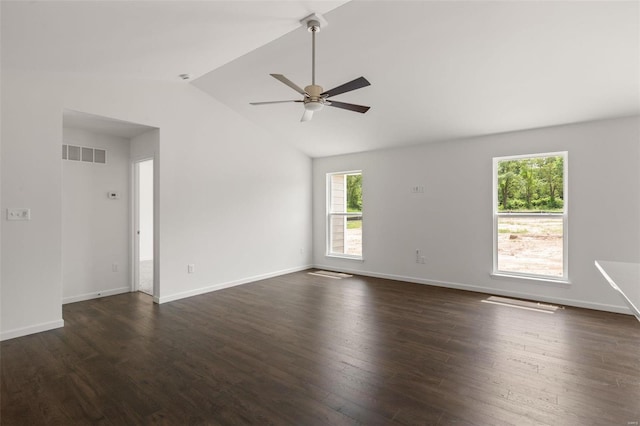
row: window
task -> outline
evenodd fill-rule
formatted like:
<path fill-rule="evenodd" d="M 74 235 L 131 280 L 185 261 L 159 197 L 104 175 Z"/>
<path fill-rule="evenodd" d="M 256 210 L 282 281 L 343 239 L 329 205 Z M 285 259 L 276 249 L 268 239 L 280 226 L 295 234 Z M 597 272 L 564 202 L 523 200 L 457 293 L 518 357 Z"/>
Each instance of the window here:
<path fill-rule="evenodd" d="M 349 258 L 362 259 L 362 175 L 360 171 L 327 174 L 327 212 L 327 234 L 328 238 L 327 245 L 327 255 Z"/>
<path fill-rule="evenodd" d="M 494 228 L 494 258 L 493 273 L 499 275 L 514 275 L 548 280 L 567 281 L 567 152 L 560 152 L 523 156 L 493 158 L 493 174 L 494 200 L 493 204 Z"/>

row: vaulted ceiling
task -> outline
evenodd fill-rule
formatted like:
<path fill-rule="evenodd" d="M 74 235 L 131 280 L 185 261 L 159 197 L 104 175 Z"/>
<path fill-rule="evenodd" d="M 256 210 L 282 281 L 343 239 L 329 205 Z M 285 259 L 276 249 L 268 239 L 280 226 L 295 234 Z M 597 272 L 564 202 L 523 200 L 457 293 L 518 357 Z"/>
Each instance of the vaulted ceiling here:
<path fill-rule="evenodd" d="M 607 118 L 640 114 L 640 7 L 637 1 L 608 2 L 572 1 L 518 2 L 494 1 L 356 1 L 224 1 L 2 2 L 2 68 L 18 70 L 44 71 L 124 78 L 173 80 L 178 84 L 180 73 L 192 74 L 191 83 L 253 122 L 311 156 L 325 156 Z M 311 37 L 298 21 L 313 12 L 321 13 L 329 23 L 317 36 L 317 83 L 327 89 L 364 75 L 373 85 L 335 97 L 336 100 L 372 106 L 366 115 L 328 107 L 315 114 L 313 121 L 300 123 L 303 108 L 299 103 L 250 106 L 252 101 L 301 99 L 299 94 L 268 75 L 279 72 L 303 88 L 311 82 Z"/>
<path fill-rule="evenodd" d="M 231 61 L 297 28 L 299 19 L 315 11 L 323 13 L 343 4 L 345 0 L 331 1 L 227 1 L 151 0 L 21 1 L 1 0 L 2 67 L 23 70 L 56 72 L 82 75 L 161 80 L 177 80 L 179 75 L 185 73 L 198 77 Z"/>

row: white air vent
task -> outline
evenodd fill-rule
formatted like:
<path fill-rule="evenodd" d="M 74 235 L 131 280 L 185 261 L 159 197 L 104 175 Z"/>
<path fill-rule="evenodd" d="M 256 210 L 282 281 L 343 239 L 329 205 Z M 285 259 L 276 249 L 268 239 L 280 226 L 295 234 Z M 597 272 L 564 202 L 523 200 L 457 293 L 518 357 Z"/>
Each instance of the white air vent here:
<path fill-rule="evenodd" d="M 68 145 L 68 160 L 76 161 L 80 161 L 81 159 L 81 148 L 77 146 Z"/>
<path fill-rule="evenodd" d="M 106 163 L 106 151 L 102 149 L 95 149 L 94 152 L 94 161 L 95 163 L 104 164 Z"/>
<path fill-rule="evenodd" d="M 317 271 L 308 272 L 309 275 L 321 276 L 323 277 L 335 279 L 339 279 L 352 277 L 352 275 L 344 273 L 328 271 L 321 270 L 317 270 Z"/>
<path fill-rule="evenodd" d="M 82 147 L 82 161 L 85 162 L 93 162 L 93 155 L 94 151 L 93 148 L 90 148 Z"/>
<path fill-rule="evenodd" d="M 80 161 L 89 163 L 106 164 L 106 150 L 97 148 L 75 146 L 63 144 L 62 147 L 62 160 Z"/>
<path fill-rule="evenodd" d="M 480 302 L 493 304 L 534 311 L 552 314 L 556 311 L 559 307 L 555 305 L 545 304 L 538 302 L 495 296 L 491 296 L 483 300 Z"/>

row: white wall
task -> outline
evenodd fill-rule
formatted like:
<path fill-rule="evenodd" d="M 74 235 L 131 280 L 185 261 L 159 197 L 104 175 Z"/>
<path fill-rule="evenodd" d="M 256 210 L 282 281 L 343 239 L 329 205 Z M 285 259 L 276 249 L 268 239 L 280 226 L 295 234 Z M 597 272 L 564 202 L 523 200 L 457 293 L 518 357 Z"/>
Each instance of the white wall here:
<path fill-rule="evenodd" d="M 63 140 L 65 144 L 106 149 L 107 164 L 100 164 L 77 161 L 62 160 L 63 177 L 62 190 L 62 269 L 63 303 L 67 303 L 125 292 L 131 290 L 129 241 L 130 229 L 130 180 L 129 139 L 63 127 Z M 120 199 L 109 199 L 107 195 L 108 191 L 118 191 Z M 113 264 L 117 265 L 117 271 L 113 271 Z"/>
<path fill-rule="evenodd" d="M 172 82 L 81 79 L 50 74 L 18 73 L 2 70 L 2 207 L 31 207 L 31 222 L 2 222 L 1 338 L 5 339 L 62 325 L 62 217 L 62 163 L 59 156 L 62 139 L 62 113 L 65 108 L 151 126 L 159 129 L 159 211 L 156 217 L 159 230 L 159 301 L 164 302 L 259 278 L 304 268 L 311 263 L 311 159 L 282 144 L 196 88 L 182 81 Z M 187 274 L 188 263 L 195 263 L 195 274 Z"/>
<path fill-rule="evenodd" d="M 594 266 L 594 260 L 599 259 L 639 262 L 640 255 L 640 119 L 636 117 L 533 130 L 397 149 L 317 159 L 313 160 L 314 212 L 314 263 L 321 267 L 433 284 L 628 313 L 620 297 L 609 288 Z M 569 179 L 569 277 L 571 285 L 546 284 L 520 279 L 491 278 L 492 266 L 492 157 L 558 151 L 568 151 Z M 325 257 L 325 173 L 346 170 L 363 170 L 363 262 Z M 424 265 L 415 263 L 415 249 L 421 249 L 428 262 Z M 410 187 L 424 185 L 424 194 L 410 194 Z"/>
<path fill-rule="evenodd" d="M 7 222 L 4 215 L 0 220 L 2 244 L 1 298 L 0 326 L 3 339 L 62 326 L 61 239 L 61 209 L 62 163 L 60 157 L 62 138 L 62 110 L 58 100 L 39 95 L 37 90 L 26 90 L 29 82 L 13 83 L 4 69 L 1 76 L 2 90 L 1 121 L 2 151 L 1 155 L 2 213 L 8 207 L 26 207 L 31 209 L 31 220 L 27 222 Z"/>

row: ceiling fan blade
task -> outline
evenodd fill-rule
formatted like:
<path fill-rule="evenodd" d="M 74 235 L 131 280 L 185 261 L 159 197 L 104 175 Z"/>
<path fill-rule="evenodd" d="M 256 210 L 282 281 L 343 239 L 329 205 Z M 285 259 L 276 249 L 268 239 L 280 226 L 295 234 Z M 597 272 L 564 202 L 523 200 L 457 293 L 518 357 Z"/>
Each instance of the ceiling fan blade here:
<path fill-rule="evenodd" d="M 305 111 L 301 119 L 301 123 L 302 122 L 310 121 L 312 119 L 313 115 L 313 111 L 307 110 L 305 108 Z"/>
<path fill-rule="evenodd" d="M 346 103 L 335 101 L 328 101 L 327 100 L 326 105 L 339 108 L 348 110 L 362 113 L 366 113 L 370 108 L 369 106 L 365 106 L 348 103 Z"/>
<path fill-rule="evenodd" d="M 257 102 L 252 102 L 249 104 L 253 105 L 257 105 L 274 104 L 281 103 L 300 102 L 304 102 L 300 100 L 285 100 L 283 101 L 275 101 Z"/>
<path fill-rule="evenodd" d="M 279 74 L 270 74 L 270 75 L 296 91 L 301 94 L 307 96 L 309 96 L 306 92 L 294 83 L 288 79 L 283 75 Z"/>
<path fill-rule="evenodd" d="M 322 93 L 320 96 L 326 98 L 358 89 L 365 87 L 370 85 L 369 81 L 367 81 L 365 77 L 360 77 L 349 82 L 334 88 Z"/>

